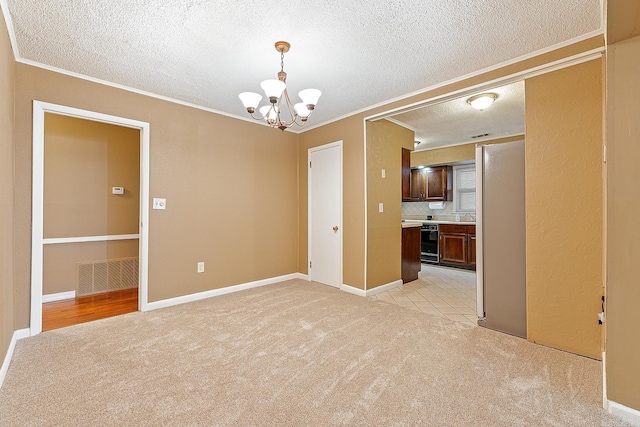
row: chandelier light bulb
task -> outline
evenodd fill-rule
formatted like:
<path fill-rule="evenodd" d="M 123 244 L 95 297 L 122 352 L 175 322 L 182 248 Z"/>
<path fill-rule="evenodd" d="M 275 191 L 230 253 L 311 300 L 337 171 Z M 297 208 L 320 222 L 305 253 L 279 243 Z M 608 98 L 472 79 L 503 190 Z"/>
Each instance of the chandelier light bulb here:
<path fill-rule="evenodd" d="M 259 104 L 262 99 L 262 95 L 254 92 L 243 92 L 238 95 L 245 108 L 251 113 L 253 113 Z"/>
<path fill-rule="evenodd" d="M 281 96 L 286 87 L 285 83 L 279 80 L 273 79 L 264 80 L 261 84 L 261 86 L 271 103 L 275 104 Z"/>
<path fill-rule="evenodd" d="M 311 112 L 307 107 L 307 105 L 303 102 L 294 105 L 294 108 L 297 114 L 301 117 L 302 121 L 306 121 Z"/>
<path fill-rule="evenodd" d="M 299 92 L 298 95 L 303 102 L 309 110 L 313 110 L 319 99 L 322 93 L 319 89 L 306 89 Z"/>

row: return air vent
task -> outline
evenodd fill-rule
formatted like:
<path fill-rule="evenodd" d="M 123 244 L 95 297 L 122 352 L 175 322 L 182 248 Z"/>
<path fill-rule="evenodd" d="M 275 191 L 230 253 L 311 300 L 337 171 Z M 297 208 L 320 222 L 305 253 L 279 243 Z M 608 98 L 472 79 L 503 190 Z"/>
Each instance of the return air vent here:
<path fill-rule="evenodd" d="M 133 257 L 100 261 L 95 261 L 76 263 L 76 295 L 79 296 L 95 294 L 122 289 L 134 288 L 138 287 L 138 257 Z"/>
<path fill-rule="evenodd" d="M 485 134 L 480 134 L 472 136 L 471 137 L 472 139 L 481 138 L 489 136 L 489 134 L 487 133 L 483 133 Z"/>

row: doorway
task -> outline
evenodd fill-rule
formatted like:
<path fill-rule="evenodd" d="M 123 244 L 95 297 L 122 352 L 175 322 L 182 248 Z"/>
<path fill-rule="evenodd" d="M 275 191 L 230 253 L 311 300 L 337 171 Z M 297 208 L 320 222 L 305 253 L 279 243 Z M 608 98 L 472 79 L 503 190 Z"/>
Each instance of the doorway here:
<path fill-rule="evenodd" d="M 133 120 L 52 104 L 34 101 L 33 144 L 33 201 L 31 313 L 30 334 L 34 335 L 43 331 L 43 292 L 50 300 L 59 294 L 60 299 L 80 293 L 85 295 L 82 300 L 105 300 L 98 295 L 110 291 L 126 292 L 135 283 L 137 289 L 134 309 L 145 311 L 147 306 L 148 203 L 149 124 Z M 106 150 L 107 145 L 95 143 L 80 145 L 71 138 L 62 138 L 62 150 L 56 150 L 61 162 L 56 166 L 49 162 L 45 171 L 45 120 L 56 123 L 72 123 L 71 127 L 95 126 L 107 127 L 113 131 L 133 136 L 133 144 L 109 146 L 115 156 L 133 157 L 138 167 L 123 167 L 136 170 L 117 174 L 124 183 L 117 185 L 108 178 L 114 173 L 94 160 L 105 154 L 97 152 Z M 81 168 L 88 171 L 95 168 L 99 172 L 86 179 L 81 173 L 66 182 L 73 183 L 72 188 L 65 188 L 63 179 L 52 179 L 52 172 L 64 173 L 65 164 L 82 158 L 76 150 L 89 151 Z M 83 194 L 87 197 L 83 206 L 73 205 Z M 75 290 L 68 289 L 69 276 L 73 276 Z M 134 151 L 133 155 L 118 151 L 124 148 Z M 111 198 L 110 206 L 105 210 L 106 196 Z M 83 254 L 83 259 L 74 259 L 74 252 Z M 48 278 L 46 294 L 44 287 L 45 271 Z M 131 304 L 131 291 L 126 300 Z M 49 186 L 45 193 L 45 177 Z M 74 267 L 73 271 L 68 270 L 71 263 Z M 124 226 L 122 218 L 128 218 Z M 45 207 L 48 213 L 45 219 Z"/>
<path fill-rule="evenodd" d="M 343 248 L 342 211 L 342 141 L 308 149 L 308 187 L 309 201 L 308 230 L 309 280 L 340 288 L 342 284 L 342 254 Z"/>

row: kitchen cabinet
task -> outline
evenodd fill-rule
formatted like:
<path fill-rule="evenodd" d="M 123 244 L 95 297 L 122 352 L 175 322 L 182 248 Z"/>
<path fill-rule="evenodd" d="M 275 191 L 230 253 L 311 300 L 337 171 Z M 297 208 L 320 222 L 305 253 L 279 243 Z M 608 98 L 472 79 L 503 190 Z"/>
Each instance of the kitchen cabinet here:
<path fill-rule="evenodd" d="M 411 151 L 402 147 L 402 201 L 411 201 L 411 176 L 410 155 Z"/>
<path fill-rule="evenodd" d="M 416 280 L 421 269 L 421 261 L 420 257 L 421 245 L 421 228 L 419 223 L 417 226 L 402 226 L 401 260 L 401 274 L 402 282 L 405 283 Z"/>
<path fill-rule="evenodd" d="M 452 188 L 452 166 L 438 166 L 432 167 L 411 169 L 411 178 L 410 201 L 451 201 L 453 193 Z"/>
<path fill-rule="evenodd" d="M 476 270 L 476 248 L 475 225 L 440 224 L 439 229 L 439 262 L 442 265 Z"/>

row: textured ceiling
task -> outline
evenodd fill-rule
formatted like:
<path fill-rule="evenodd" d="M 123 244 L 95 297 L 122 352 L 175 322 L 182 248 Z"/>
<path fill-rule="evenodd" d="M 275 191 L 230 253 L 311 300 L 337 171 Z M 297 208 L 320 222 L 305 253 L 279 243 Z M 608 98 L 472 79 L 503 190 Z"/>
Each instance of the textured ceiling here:
<path fill-rule="evenodd" d="M 242 91 L 260 91 L 259 84 L 265 78 L 275 78 L 281 58 L 272 45 L 278 40 L 288 40 L 293 46 L 284 59 L 290 93 L 295 96 L 299 90 L 312 86 L 324 91 L 317 108 L 306 127 L 318 125 L 373 105 L 414 92 L 469 73 L 601 30 L 600 0 L 364 0 L 351 2 L 342 0 L 261 2 L 240 0 L 0 0 L 8 5 L 17 42 L 18 60 L 42 64 L 197 105 L 242 118 L 248 116 L 237 96 Z"/>
<path fill-rule="evenodd" d="M 496 101 L 488 108 L 482 111 L 472 108 L 467 102 L 469 96 L 439 103 L 408 112 L 391 116 L 391 120 L 415 130 L 415 139 L 420 142 L 416 149 L 421 150 L 456 144 L 481 141 L 515 135 L 524 134 L 525 124 L 524 81 L 484 91 L 480 93 L 492 92 L 498 95 Z M 487 133 L 486 137 L 472 138 Z"/>

